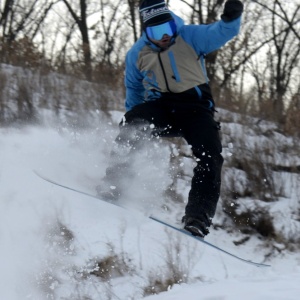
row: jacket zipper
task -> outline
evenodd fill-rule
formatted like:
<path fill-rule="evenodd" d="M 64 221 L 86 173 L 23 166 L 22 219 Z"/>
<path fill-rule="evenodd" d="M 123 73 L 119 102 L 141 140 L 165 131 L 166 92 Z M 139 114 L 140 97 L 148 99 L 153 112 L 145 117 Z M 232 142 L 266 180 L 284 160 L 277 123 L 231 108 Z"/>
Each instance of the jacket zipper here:
<path fill-rule="evenodd" d="M 162 70 L 166 85 L 167 89 L 171 94 L 172 92 L 169 87 L 167 78 L 164 67 L 162 61 L 161 56 L 161 52 L 159 52 L 158 55 L 160 65 Z"/>

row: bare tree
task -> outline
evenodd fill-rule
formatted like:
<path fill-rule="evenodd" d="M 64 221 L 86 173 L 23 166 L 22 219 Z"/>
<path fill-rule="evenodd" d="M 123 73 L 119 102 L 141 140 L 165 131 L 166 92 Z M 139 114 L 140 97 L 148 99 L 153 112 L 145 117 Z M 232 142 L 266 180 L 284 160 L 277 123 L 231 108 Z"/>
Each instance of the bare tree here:
<path fill-rule="evenodd" d="M 39 54 L 34 42 L 34 41 L 38 34 L 54 3 L 53 0 L 31 0 L 27 1 L 23 0 L 6 0 L 3 6 L 3 10 L 0 9 L 0 55 L 1 61 L 8 63 L 26 65 L 33 61 L 34 56 L 36 53 L 36 62 L 41 59 L 42 55 Z"/>
<path fill-rule="evenodd" d="M 77 25 L 81 35 L 82 43 L 82 50 L 84 58 L 85 72 L 86 78 L 90 81 L 92 76 L 91 71 L 92 71 L 91 64 L 92 59 L 91 58 L 91 49 L 89 35 L 89 31 L 87 23 L 88 14 L 87 11 L 87 7 L 88 5 L 87 0 L 79 0 L 79 11 L 77 14 L 76 10 L 77 10 L 76 6 L 75 8 L 71 6 L 71 1 L 66 0 L 62 0 L 74 20 L 76 25 Z"/>
<path fill-rule="evenodd" d="M 127 0 L 128 5 L 129 9 L 130 21 L 130 25 L 132 29 L 134 38 L 134 41 L 138 41 L 136 40 L 138 39 L 140 34 L 138 34 L 138 24 L 142 24 L 140 22 L 140 18 L 138 17 L 137 19 L 137 16 L 138 8 L 141 2 L 141 0 Z"/>
<path fill-rule="evenodd" d="M 126 52 L 132 44 L 134 40 L 134 34 L 132 31 L 133 26 L 131 23 L 131 18 L 128 13 L 129 8 L 127 4 L 123 4 L 123 0 L 113 1 L 108 1 L 100 0 L 99 16 L 93 27 L 94 31 L 93 39 L 95 42 L 96 55 L 94 60 L 100 67 L 111 68 L 112 72 L 116 69 L 123 65 Z"/>
<path fill-rule="evenodd" d="M 276 119 L 283 123 L 285 108 L 284 106 L 287 95 L 291 96 L 293 73 L 297 76 L 295 69 L 299 69 L 300 41 L 299 37 L 300 33 L 299 26 L 300 22 L 299 7 L 299 0 L 293 1 L 292 4 L 282 0 L 270 1 L 252 0 L 244 0 L 245 9 L 241 31 L 238 36 L 220 51 L 208 55 L 207 60 L 207 66 L 208 72 L 215 95 L 218 98 L 224 96 L 222 100 L 231 99 L 242 102 L 244 87 L 246 91 L 250 89 L 249 82 L 250 75 L 254 78 L 257 85 L 257 97 L 253 97 L 260 102 L 264 101 L 267 96 L 269 102 L 272 101 Z M 218 19 L 225 1 L 209 0 L 194 0 L 194 2 L 182 0 L 191 10 L 190 19 L 191 23 L 210 23 Z M 225 100 L 220 103 L 226 103 Z"/>
<path fill-rule="evenodd" d="M 285 97 L 291 85 L 292 78 L 294 73 L 298 76 L 300 64 L 300 36 L 299 32 L 300 18 L 300 4 L 288 5 L 283 1 L 276 0 L 269 4 L 254 0 L 255 3 L 267 10 L 270 14 L 270 39 L 269 48 L 267 54 L 267 61 L 269 69 L 269 77 L 270 97 L 273 102 L 273 106 L 276 119 L 282 124 L 285 120 L 284 116 L 285 112 Z"/>
<path fill-rule="evenodd" d="M 20 35 L 26 36 L 31 39 L 34 39 L 42 23 L 45 19 L 52 6 L 55 3 L 51 0 L 32 0 L 28 1 L 20 0 L 6 0 L 5 2 L 3 11 L 1 11 L 0 22 L 1 33 L 4 38 L 9 42 L 14 41 Z"/>

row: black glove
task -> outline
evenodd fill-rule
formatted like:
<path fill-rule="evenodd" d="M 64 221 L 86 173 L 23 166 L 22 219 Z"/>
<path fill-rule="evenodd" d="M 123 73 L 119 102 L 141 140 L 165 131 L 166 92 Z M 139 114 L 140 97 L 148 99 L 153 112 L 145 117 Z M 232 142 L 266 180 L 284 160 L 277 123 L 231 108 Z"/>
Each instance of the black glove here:
<path fill-rule="evenodd" d="M 227 0 L 224 7 L 223 13 L 221 16 L 222 20 L 225 22 L 229 22 L 240 17 L 243 11 L 243 4 L 241 1 L 237 0 Z"/>

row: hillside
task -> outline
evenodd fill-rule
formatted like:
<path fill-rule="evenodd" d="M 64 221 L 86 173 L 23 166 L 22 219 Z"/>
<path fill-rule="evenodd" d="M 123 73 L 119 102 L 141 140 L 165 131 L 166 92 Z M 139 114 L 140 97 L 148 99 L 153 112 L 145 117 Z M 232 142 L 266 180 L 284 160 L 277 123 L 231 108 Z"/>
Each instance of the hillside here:
<path fill-rule="evenodd" d="M 0 237 L 1 245 L 0 298 L 8 300 L 31 299 L 123 299 L 141 299 L 149 295 L 150 299 L 203 299 L 298 299 L 300 271 L 299 240 L 300 210 L 298 141 L 277 131 L 275 124 L 222 110 L 217 115 L 222 124 L 225 165 L 223 171 L 223 189 L 213 227 L 207 240 L 245 258 L 272 264 L 270 269 L 259 269 L 246 265 L 154 223 L 144 217 L 152 214 L 179 226 L 188 192 L 193 163 L 188 146 L 182 140 L 167 140 L 155 142 L 147 152 L 136 157 L 134 168 L 142 170 L 125 197 L 121 199 L 121 204 L 129 208 L 128 212 L 108 204 L 52 185 L 43 181 L 34 174 L 33 169 L 60 182 L 93 193 L 105 171 L 112 142 L 117 132 L 117 124 L 123 113 L 111 109 L 104 113 L 97 105 L 83 114 L 83 110 L 71 109 L 67 89 L 61 95 L 59 112 L 52 109 L 51 101 L 45 107 L 39 106 L 42 99 L 53 99 L 53 91 L 42 94 L 40 89 L 36 89 L 32 101 L 36 117 L 34 123 L 10 122 L 0 129 Z M 73 84 L 80 95 L 84 96 L 86 84 L 73 80 Z M 6 84 L 1 95 L 14 95 Z M 62 81 L 59 86 L 64 86 L 64 78 L 53 74 L 53 80 Z M 13 106 L 15 99 L 5 98 L 5 103 L 9 103 Z M 164 290 L 170 291 L 156 296 L 150 296 Z M 7 66 L 7 72 L 19 72 Z"/>

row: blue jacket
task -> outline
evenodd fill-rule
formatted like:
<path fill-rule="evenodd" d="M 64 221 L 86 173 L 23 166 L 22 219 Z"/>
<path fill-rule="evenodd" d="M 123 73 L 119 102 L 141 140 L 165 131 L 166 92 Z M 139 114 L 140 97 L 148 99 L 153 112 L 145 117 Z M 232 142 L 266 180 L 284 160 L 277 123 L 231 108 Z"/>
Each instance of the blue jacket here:
<path fill-rule="evenodd" d="M 218 49 L 238 34 L 241 22 L 241 17 L 230 22 L 219 21 L 208 25 L 184 25 L 183 20 L 173 13 L 177 28 L 177 34 L 172 44 L 167 50 L 163 50 L 149 41 L 145 33 L 140 38 L 127 53 L 125 62 L 126 66 L 125 73 L 126 99 L 125 106 L 127 111 L 132 109 L 136 105 L 148 101 L 160 98 L 162 93 L 166 92 L 179 93 L 208 82 L 205 66 L 204 57 L 205 55 Z"/>

